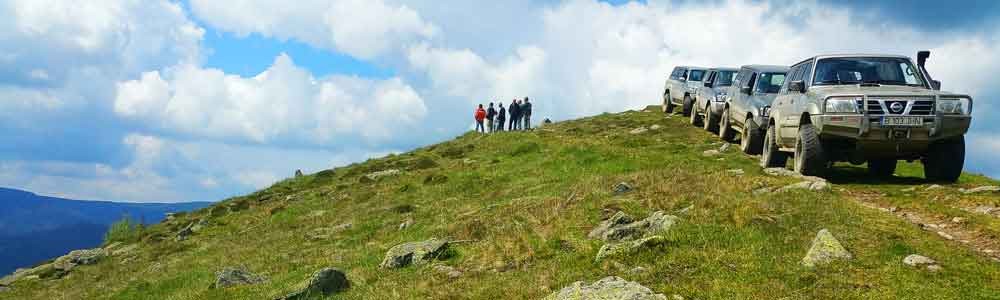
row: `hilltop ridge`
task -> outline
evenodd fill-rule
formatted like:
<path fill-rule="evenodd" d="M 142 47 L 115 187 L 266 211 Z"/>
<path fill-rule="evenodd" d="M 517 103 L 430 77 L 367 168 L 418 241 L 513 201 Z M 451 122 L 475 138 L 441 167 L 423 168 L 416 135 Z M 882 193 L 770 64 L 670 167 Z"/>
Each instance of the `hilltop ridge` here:
<path fill-rule="evenodd" d="M 0 299 L 302 299 L 326 290 L 337 299 L 557 299 L 581 291 L 595 291 L 608 284 L 652 300 L 665 295 L 693 299 L 1000 299 L 1000 252 L 997 192 L 975 188 L 998 185 L 997 180 L 967 173 L 954 185 L 932 185 L 919 178 L 920 164 L 901 163 L 894 179 L 868 178 L 862 168 L 839 164 L 827 179 L 803 178 L 777 170 L 762 170 L 755 159 L 721 143 L 716 136 L 689 126 L 683 117 L 665 116 L 654 106 L 645 110 L 601 115 L 547 125 L 532 131 L 489 134 L 468 133 L 456 139 L 407 152 L 284 180 L 268 188 L 172 218 L 150 228 L 139 242 L 108 245 L 97 253 L 78 253 L 0 281 Z M 337 286 L 316 286 L 319 277 L 333 279 Z M 65 261 L 74 264 L 70 271 L 54 272 Z M 911 255 L 932 259 L 932 265 Z"/>

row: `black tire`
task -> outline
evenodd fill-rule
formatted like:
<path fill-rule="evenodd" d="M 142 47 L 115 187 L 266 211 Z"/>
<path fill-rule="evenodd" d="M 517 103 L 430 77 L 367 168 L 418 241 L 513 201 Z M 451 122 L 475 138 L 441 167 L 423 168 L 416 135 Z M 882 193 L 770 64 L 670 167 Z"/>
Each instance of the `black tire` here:
<path fill-rule="evenodd" d="M 690 116 L 693 110 L 693 98 L 690 97 L 690 95 L 685 95 L 683 99 L 682 111 L 682 115 L 685 116 Z"/>
<path fill-rule="evenodd" d="M 824 174 L 827 168 L 828 162 L 826 159 L 823 147 L 815 127 L 811 124 L 805 124 L 800 126 L 796 143 L 794 159 L 794 167 L 795 171 L 803 175 L 810 176 L 820 176 Z"/>
<path fill-rule="evenodd" d="M 965 145 L 964 136 L 958 136 L 960 137 L 936 142 L 930 145 L 926 154 L 922 161 L 924 168 L 925 178 L 930 181 L 953 183 L 957 181 L 961 174 L 964 166 L 965 152 Z"/>
<path fill-rule="evenodd" d="M 895 172 L 897 165 L 897 159 L 873 159 L 868 161 L 868 172 L 872 177 L 888 178 L 893 176 Z"/>
<path fill-rule="evenodd" d="M 718 132 L 719 126 L 719 117 L 712 114 L 710 106 L 706 106 L 705 109 L 702 124 L 704 130 L 715 133 Z"/>
<path fill-rule="evenodd" d="M 674 108 L 674 104 L 672 103 L 672 99 L 670 96 L 670 92 L 666 91 L 664 95 L 664 99 L 663 110 L 665 114 L 669 114 L 673 113 Z"/>
<path fill-rule="evenodd" d="M 726 107 L 723 112 L 720 118 L 719 125 L 719 136 L 723 141 L 730 142 L 734 140 L 736 132 L 732 128 L 730 122 L 730 114 L 729 109 L 730 108 Z"/>
<path fill-rule="evenodd" d="M 754 155 L 761 153 L 763 146 L 763 135 L 758 125 L 754 122 L 752 118 L 749 117 L 745 119 L 743 131 L 741 138 L 741 149 L 745 154 Z"/>
<path fill-rule="evenodd" d="M 781 151 L 780 150 L 776 143 L 776 135 L 774 131 L 774 126 L 769 126 L 769 127 L 763 141 L 761 160 L 760 160 L 762 168 L 771 168 L 776 167 L 785 168 L 787 162 L 788 154 Z"/>
<path fill-rule="evenodd" d="M 689 117 L 689 124 L 700 127 L 703 121 L 702 117 L 701 116 L 698 111 L 697 107 L 692 107 L 687 116 Z"/>

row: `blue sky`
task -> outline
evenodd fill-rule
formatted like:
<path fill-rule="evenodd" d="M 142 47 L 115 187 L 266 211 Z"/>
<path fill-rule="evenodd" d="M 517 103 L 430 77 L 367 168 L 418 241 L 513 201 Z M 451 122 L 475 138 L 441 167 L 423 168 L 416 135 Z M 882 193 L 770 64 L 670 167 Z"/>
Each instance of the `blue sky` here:
<path fill-rule="evenodd" d="M 429 0 L 308 0 L 290 6 L 281 1 L 258 0 L 220 1 L 121 0 L 102 3 L 59 1 L 48 3 L 14 0 L 0 6 L 0 148 L 0 185 L 56 196 L 129 201 L 216 200 L 249 192 L 291 175 L 297 169 L 312 172 L 445 140 L 471 128 L 469 109 L 479 103 L 532 96 L 540 116 L 559 120 L 655 104 L 663 75 L 678 64 L 739 66 L 748 63 L 788 64 L 821 52 L 882 52 L 911 55 L 920 49 L 934 50 L 929 68 L 947 89 L 976 97 L 974 129 L 969 135 L 968 170 L 1000 176 L 1000 163 L 990 158 L 1000 147 L 999 136 L 987 126 L 1000 109 L 993 101 L 1000 92 L 991 78 L 1000 68 L 1000 3 L 993 1 L 944 2 L 936 1 L 827 1 L 796 3 L 757 1 L 549 1 L 455 2 L 445 5 Z"/>

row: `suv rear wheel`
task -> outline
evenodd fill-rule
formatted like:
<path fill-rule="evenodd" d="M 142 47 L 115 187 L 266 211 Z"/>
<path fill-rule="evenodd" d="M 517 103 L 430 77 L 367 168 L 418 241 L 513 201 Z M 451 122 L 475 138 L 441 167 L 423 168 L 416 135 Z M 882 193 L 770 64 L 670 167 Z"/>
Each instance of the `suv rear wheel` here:
<path fill-rule="evenodd" d="M 895 172 L 897 164 L 897 159 L 873 159 L 868 161 L 868 171 L 870 175 L 883 178 L 892 177 Z"/>
<path fill-rule="evenodd" d="M 689 113 L 688 112 L 689 119 L 689 123 L 694 126 L 702 126 L 703 119 L 702 118 L 699 114 L 697 107 L 691 107 Z"/>
<path fill-rule="evenodd" d="M 935 142 L 929 146 L 926 156 L 922 160 L 924 167 L 925 178 L 931 181 L 948 182 L 956 182 L 961 174 L 963 168 L 965 155 L 965 147 L 964 136 L 960 136 L 956 138 Z"/>
<path fill-rule="evenodd" d="M 776 143 L 777 139 L 774 130 L 774 126 L 770 126 L 764 138 L 763 151 L 761 157 L 761 166 L 764 168 L 769 168 L 776 167 L 785 168 L 788 156 L 788 154 L 780 151 L 780 150 Z"/>
<path fill-rule="evenodd" d="M 741 138 L 741 149 L 744 153 L 752 155 L 758 154 L 761 152 L 763 145 L 763 137 L 758 125 L 754 122 L 752 118 L 747 117 L 744 123 L 743 132 Z"/>
<path fill-rule="evenodd" d="M 795 171 L 807 176 L 818 176 L 826 172 L 828 162 L 825 157 L 823 147 L 815 128 L 812 124 L 805 124 L 800 126 L 796 143 L 794 159 L 794 167 Z"/>
<path fill-rule="evenodd" d="M 705 107 L 704 114 L 702 124 L 704 130 L 711 132 L 717 132 L 719 128 L 719 117 L 712 114 L 711 112 L 710 103 Z"/>
<path fill-rule="evenodd" d="M 682 108 L 682 115 L 684 116 L 688 116 L 692 113 L 693 109 L 693 98 L 690 97 L 690 95 L 685 95 L 683 99 Z"/>
<path fill-rule="evenodd" d="M 664 93 L 663 102 L 663 110 L 665 114 L 669 114 L 673 112 L 674 108 L 674 105 L 671 100 L 672 100 L 669 90 Z"/>
<path fill-rule="evenodd" d="M 719 135 L 722 140 L 728 142 L 734 140 L 735 136 L 735 131 L 731 128 L 730 121 L 730 114 L 729 109 L 730 108 L 726 107 L 723 112 L 720 120 L 719 131 Z"/>

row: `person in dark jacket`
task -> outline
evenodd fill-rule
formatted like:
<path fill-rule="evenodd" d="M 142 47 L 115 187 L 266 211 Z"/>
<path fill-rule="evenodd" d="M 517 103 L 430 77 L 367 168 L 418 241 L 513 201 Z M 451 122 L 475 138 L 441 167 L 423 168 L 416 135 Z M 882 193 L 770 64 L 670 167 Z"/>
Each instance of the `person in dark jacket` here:
<path fill-rule="evenodd" d="M 491 133 L 494 131 L 494 120 L 496 115 L 496 111 L 494 107 L 494 103 L 490 102 L 487 110 L 486 111 L 487 131 Z"/>
<path fill-rule="evenodd" d="M 504 131 L 505 124 L 506 118 L 506 110 L 502 102 L 499 102 L 498 105 L 499 109 L 496 118 L 496 123 L 494 123 L 494 130 L 497 131 Z"/>
<path fill-rule="evenodd" d="M 525 97 L 523 101 L 520 105 L 519 110 L 523 120 L 523 125 L 522 129 L 527 130 L 531 129 L 530 120 L 532 112 L 532 105 L 529 101 L 529 97 Z"/>
<path fill-rule="evenodd" d="M 510 117 L 508 128 L 509 131 L 513 131 L 517 129 L 516 125 L 519 119 L 519 105 L 516 100 L 512 100 L 512 101 L 508 109 L 509 119 Z"/>

